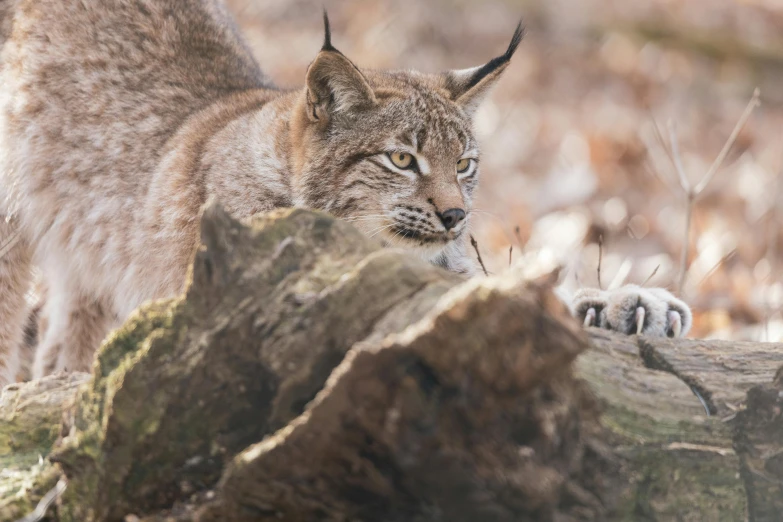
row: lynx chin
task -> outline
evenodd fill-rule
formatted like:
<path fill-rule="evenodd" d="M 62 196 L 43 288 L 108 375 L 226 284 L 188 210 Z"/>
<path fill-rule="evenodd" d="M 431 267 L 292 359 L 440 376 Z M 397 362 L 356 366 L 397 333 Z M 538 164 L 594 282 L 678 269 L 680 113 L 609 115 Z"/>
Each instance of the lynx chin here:
<path fill-rule="evenodd" d="M 29 311 L 26 299 L 37 266 L 45 293 L 33 371 L 34 378 L 58 370 L 88 370 L 101 340 L 143 302 L 180 293 L 197 244 L 201 209 L 208 199 L 217 199 L 237 219 L 279 207 L 297 206 L 323 210 L 350 221 L 369 235 L 456 272 L 472 273 L 475 267 L 466 247 L 473 197 L 479 178 L 479 147 L 472 131 L 472 116 L 492 86 L 498 82 L 524 35 L 520 24 L 503 54 L 475 68 L 437 73 L 361 70 L 333 46 L 326 15 L 324 43 L 305 73 L 303 88 L 287 91 L 275 88 L 263 75 L 221 0 L 2 0 L 0 12 L 0 385 L 15 380 Z"/>

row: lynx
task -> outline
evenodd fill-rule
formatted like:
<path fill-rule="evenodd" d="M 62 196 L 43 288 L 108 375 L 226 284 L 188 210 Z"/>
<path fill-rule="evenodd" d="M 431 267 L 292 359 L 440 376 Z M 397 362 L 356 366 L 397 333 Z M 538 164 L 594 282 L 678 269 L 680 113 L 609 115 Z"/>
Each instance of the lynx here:
<path fill-rule="evenodd" d="M 640 334 L 657 337 L 682 337 L 689 331 L 692 323 L 692 313 L 688 305 L 663 288 L 644 288 L 637 285 L 630 284 L 613 291 L 605 291 L 593 288 L 580 289 L 573 298 L 573 313 L 583 322 L 584 326 L 593 326 L 616 331 L 629 335 Z"/>
<path fill-rule="evenodd" d="M 215 198 L 238 219 L 286 205 L 319 209 L 354 222 L 365 233 L 453 271 L 471 274 L 475 267 L 465 245 L 479 173 L 479 147 L 472 131 L 472 118 L 482 99 L 501 77 L 524 35 L 520 24 L 503 54 L 478 67 L 435 74 L 360 69 L 332 45 L 327 15 L 323 46 L 307 69 L 303 88 L 284 92 L 274 87 L 263 75 L 223 4 L 217 0 L 6 0 L 0 7 L 0 385 L 14 379 L 28 314 L 25 297 L 31 283 L 31 267 L 38 266 L 47 292 L 33 376 L 59 370 L 88 370 L 101 339 L 145 301 L 182 292 L 188 266 L 197 247 L 200 210 L 207 199 Z M 576 306 L 588 318 L 596 318 L 610 308 L 593 299 L 589 307 Z"/>

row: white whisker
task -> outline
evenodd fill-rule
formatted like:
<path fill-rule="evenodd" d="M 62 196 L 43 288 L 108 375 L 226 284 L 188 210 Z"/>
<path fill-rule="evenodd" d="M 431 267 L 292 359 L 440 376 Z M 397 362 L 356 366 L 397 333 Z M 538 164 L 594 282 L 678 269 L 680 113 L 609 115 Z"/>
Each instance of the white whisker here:
<path fill-rule="evenodd" d="M 391 228 L 395 225 L 393 224 L 387 224 L 389 225 L 385 225 L 370 233 L 369 233 L 368 237 L 371 238 L 383 231 L 387 229 Z"/>
<path fill-rule="evenodd" d="M 359 221 L 363 221 L 381 218 L 385 218 L 387 216 L 383 214 L 379 214 L 377 215 L 371 215 L 353 216 L 344 218 L 340 218 L 344 221 L 350 222 Z"/>

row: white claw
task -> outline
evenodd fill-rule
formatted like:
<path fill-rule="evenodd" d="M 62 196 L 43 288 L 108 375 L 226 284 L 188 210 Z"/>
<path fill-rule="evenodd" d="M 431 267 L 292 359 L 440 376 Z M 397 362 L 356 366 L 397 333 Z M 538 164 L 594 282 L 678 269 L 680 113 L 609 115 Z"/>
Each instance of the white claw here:
<path fill-rule="evenodd" d="M 584 327 L 593 326 L 594 326 L 596 317 L 596 313 L 595 308 L 589 308 L 586 313 L 584 321 Z"/>
<path fill-rule="evenodd" d="M 636 321 L 637 329 L 636 334 L 639 335 L 641 334 L 643 329 L 645 316 L 646 313 L 645 308 L 640 306 L 636 310 Z"/>
<path fill-rule="evenodd" d="M 673 310 L 669 310 L 667 314 L 669 322 L 675 338 L 680 338 L 682 331 L 682 320 L 681 316 L 679 312 Z"/>

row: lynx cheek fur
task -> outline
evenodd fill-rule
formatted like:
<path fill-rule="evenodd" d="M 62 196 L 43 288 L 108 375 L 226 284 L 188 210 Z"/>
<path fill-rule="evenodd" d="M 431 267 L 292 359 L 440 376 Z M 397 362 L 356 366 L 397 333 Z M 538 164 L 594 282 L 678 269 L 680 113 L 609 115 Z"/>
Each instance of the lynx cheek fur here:
<path fill-rule="evenodd" d="M 473 267 L 463 248 L 478 171 L 478 147 L 471 131 L 471 117 L 478 104 L 508 64 L 523 35 L 519 26 L 505 54 L 477 68 L 436 74 L 360 70 L 332 45 L 327 20 L 325 43 L 307 70 L 304 89 L 284 93 L 267 83 L 221 2 L 214 0 L 6 0 L 0 3 L 0 262 L 0 385 L 14 379 L 27 315 L 25 304 L 33 264 L 40 268 L 48 296 L 42 313 L 45 320 L 33 371 L 35 378 L 55 370 L 88 370 L 101 339 L 145 300 L 173 295 L 183 290 L 187 267 L 197 246 L 200 208 L 212 196 L 239 218 L 286 205 L 321 209 L 351 220 L 368 234 L 454 270 L 468 272 Z"/>

